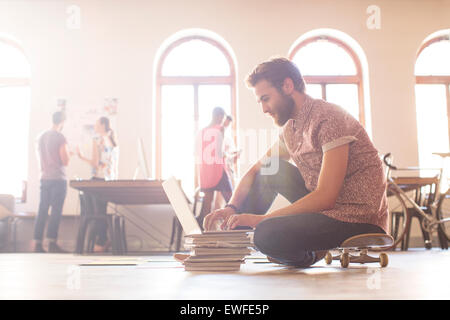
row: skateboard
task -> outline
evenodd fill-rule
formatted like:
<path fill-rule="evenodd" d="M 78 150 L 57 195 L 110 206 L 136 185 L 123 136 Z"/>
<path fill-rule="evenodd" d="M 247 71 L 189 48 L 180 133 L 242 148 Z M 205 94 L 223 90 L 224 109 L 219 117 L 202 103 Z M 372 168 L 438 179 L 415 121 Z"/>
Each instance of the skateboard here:
<path fill-rule="evenodd" d="M 394 241 L 390 235 L 377 233 L 371 233 L 367 234 L 362 234 L 351 237 L 345 240 L 339 247 L 334 249 L 340 253 L 334 257 L 329 250 L 325 256 L 325 261 L 327 265 L 331 264 L 333 260 L 340 260 L 341 266 L 346 269 L 350 263 L 358 263 L 362 264 L 367 263 L 379 262 L 381 267 L 386 267 L 388 264 L 388 255 L 382 251 L 377 258 L 369 255 L 368 256 L 368 251 L 380 251 L 384 249 L 388 249 L 393 245 Z"/>

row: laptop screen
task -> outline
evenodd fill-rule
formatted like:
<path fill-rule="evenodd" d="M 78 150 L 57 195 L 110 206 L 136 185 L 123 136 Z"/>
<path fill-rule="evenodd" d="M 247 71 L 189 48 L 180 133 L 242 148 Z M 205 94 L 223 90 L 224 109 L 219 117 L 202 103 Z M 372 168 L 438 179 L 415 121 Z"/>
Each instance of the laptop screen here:
<path fill-rule="evenodd" d="M 187 200 L 185 195 L 178 182 L 174 177 L 172 177 L 162 183 L 163 188 L 174 210 L 176 215 L 180 222 L 184 231 L 186 235 L 197 234 L 201 234 L 202 231 L 190 208 Z"/>

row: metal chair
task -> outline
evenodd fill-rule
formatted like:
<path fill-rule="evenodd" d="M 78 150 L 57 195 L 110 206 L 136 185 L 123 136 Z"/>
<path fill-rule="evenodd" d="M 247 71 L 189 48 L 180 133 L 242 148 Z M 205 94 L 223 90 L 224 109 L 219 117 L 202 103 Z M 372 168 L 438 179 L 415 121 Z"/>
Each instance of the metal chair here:
<path fill-rule="evenodd" d="M 0 194 L 0 252 L 5 251 L 10 251 L 10 240 L 11 230 L 12 224 L 14 220 L 15 204 L 15 197 L 10 194 Z"/>
<path fill-rule="evenodd" d="M 6 217 L 1 219 L 0 220 L 0 252 L 7 252 L 9 248 L 10 229 L 12 217 Z"/>
<path fill-rule="evenodd" d="M 9 221 L 10 221 L 10 227 L 12 247 L 12 252 L 17 252 L 17 241 L 18 237 L 17 234 L 18 226 L 22 220 L 35 220 L 36 216 L 36 212 L 15 212 Z"/>
<path fill-rule="evenodd" d="M 96 221 L 102 221 L 106 223 L 110 236 L 112 253 L 116 255 L 126 254 L 127 251 L 125 229 L 125 221 L 123 217 L 116 214 L 117 213 L 109 214 L 99 214 L 99 210 L 92 199 L 81 192 L 79 196 L 80 202 L 80 224 L 77 236 L 75 253 L 79 254 L 83 254 L 85 250 L 85 244 L 87 239 L 87 252 L 92 254 L 96 238 L 92 234 L 91 229 Z"/>

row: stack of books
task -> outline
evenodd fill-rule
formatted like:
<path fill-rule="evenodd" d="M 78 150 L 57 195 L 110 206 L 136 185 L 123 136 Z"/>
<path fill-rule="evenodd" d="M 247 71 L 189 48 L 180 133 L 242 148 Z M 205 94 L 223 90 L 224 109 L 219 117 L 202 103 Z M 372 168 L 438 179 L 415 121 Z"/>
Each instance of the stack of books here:
<path fill-rule="evenodd" d="M 247 229 L 240 232 L 211 232 L 199 234 L 187 235 L 185 238 L 185 248 L 190 248 L 190 256 L 183 261 L 186 271 L 239 271 L 241 264 L 245 262 L 245 257 L 251 253 L 252 242 Z"/>

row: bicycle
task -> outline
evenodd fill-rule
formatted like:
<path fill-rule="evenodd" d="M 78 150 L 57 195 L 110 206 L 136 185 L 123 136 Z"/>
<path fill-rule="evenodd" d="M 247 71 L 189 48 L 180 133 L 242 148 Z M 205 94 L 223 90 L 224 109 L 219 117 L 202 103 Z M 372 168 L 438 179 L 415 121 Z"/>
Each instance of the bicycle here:
<path fill-rule="evenodd" d="M 397 207 L 391 210 L 391 233 L 394 239 L 393 248 L 402 242 L 402 249 L 404 248 L 405 236 L 411 225 L 411 219 L 415 213 L 420 220 L 426 248 L 431 250 L 432 244 L 432 236 L 434 232 L 438 232 L 438 238 L 443 249 L 448 249 L 448 242 L 450 238 L 443 226 L 446 223 L 450 222 L 450 218 L 443 217 L 443 208 L 444 200 L 450 198 L 450 188 L 443 194 L 438 190 L 441 183 L 443 168 L 421 168 L 415 167 L 399 168 L 391 164 L 391 154 L 389 153 L 383 156 L 383 161 L 387 168 L 387 193 L 389 197 L 393 196 L 400 202 L 400 212 Z M 440 172 L 436 177 L 425 179 L 423 185 L 414 186 L 410 189 L 400 187 L 389 174 L 394 170 L 398 171 L 403 170 L 436 170 Z M 430 192 L 426 201 L 425 205 L 421 205 L 424 199 L 421 199 L 422 193 L 417 191 L 427 185 L 430 185 Z M 417 198 L 413 199 L 406 193 L 415 189 Z M 432 192 L 431 187 L 434 183 L 435 190 Z M 400 219 L 402 222 L 400 226 Z"/>

